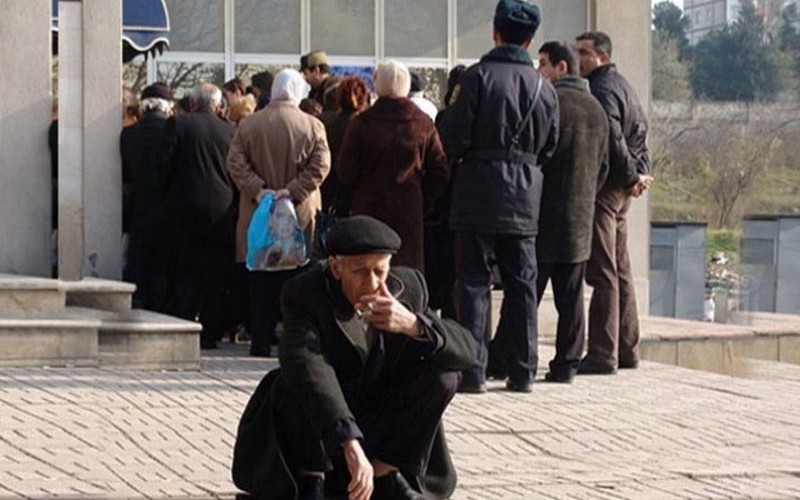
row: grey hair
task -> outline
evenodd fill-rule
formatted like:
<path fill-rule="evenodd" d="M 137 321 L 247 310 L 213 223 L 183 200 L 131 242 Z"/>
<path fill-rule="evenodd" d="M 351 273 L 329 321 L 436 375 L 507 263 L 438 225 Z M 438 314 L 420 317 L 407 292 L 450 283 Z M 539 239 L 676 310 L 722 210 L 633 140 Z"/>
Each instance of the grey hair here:
<path fill-rule="evenodd" d="M 142 112 L 158 111 L 167 114 L 171 111 L 173 107 L 173 103 L 165 99 L 154 97 L 149 97 L 141 100 L 140 104 L 140 108 Z"/>
<path fill-rule="evenodd" d="M 222 92 L 216 85 L 206 82 L 202 82 L 191 90 L 190 97 L 195 111 L 204 112 L 214 112 L 222 104 Z"/>

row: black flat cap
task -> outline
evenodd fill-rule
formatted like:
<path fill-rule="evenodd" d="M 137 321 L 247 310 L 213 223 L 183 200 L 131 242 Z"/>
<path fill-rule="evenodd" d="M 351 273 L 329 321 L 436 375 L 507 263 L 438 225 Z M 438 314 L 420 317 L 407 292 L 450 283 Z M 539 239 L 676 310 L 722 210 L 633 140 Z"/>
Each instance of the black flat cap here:
<path fill-rule="evenodd" d="M 169 85 L 163 82 L 156 82 L 144 88 L 141 94 L 141 99 L 152 98 L 158 98 L 170 101 L 174 100 L 173 99 L 173 95 Z"/>
<path fill-rule="evenodd" d="M 374 218 L 364 215 L 356 215 L 338 220 L 327 235 L 327 250 L 330 255 L 358 255 L 380 253 L 395 254 L 400 248 L 401 240 L 398 234 L 386 224 Z"/>
<path fill-rule="evenodd" d="M 498 31 L 513 30 L 532 38 L 539 26 L 541 21 L 541 16 L 539 8 L 535 5 L 522 0 L 500 0 L 496 7 L 494 19 L 494 26 Z"/>

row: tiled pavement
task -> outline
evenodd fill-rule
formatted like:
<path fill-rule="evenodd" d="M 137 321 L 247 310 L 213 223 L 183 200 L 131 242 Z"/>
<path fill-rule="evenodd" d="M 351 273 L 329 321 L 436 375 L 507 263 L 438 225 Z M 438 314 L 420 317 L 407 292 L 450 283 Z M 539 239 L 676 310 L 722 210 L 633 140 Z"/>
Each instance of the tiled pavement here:
<path fill-rule="evenodd" d="M 453 500 L 491 499 L 704 500 L 731 499 L 779 500 L 800 498 L 800 366 L 754 362 L 748 379 L 733 378 L 650 363 L 612 377 L 581 377 L 572 386 L 540 384 L 528 395 L 505 393 L 496 382 L 485 396 L 458 396 L 446 415 L 449 438 L 461 481 Z M 89 369 L 0 369 L 0 499 L 231 499 L 235 491 L 228 476 L 237 419 L 250 393 L 272 362 L 246 357 L 242 346 L 227 346 L 204 360 L 202 372 L 124 372 Z M 550 348 L 543 348 L 544 359 L 551 354 Z"/>

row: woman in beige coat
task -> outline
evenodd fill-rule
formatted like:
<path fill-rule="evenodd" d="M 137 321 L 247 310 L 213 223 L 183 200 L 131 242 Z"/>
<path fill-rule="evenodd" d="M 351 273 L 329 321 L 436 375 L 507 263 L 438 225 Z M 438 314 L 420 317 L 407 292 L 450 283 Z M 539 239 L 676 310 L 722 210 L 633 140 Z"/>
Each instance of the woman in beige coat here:
<path fill-rule="evenodd" d="M 310 253 L 311 249 L 315 211 L 321 208 L 320 186 L 330 170 L 330 154 L 323 123 L 298 109 L 299 103 L 308 93 L 308 85 L 298 71 L 286 69 L 276 75 L 272 88 L 271 102 L 263 109 L 242 121 L 230 145 L 227 166 L 232 179 L 240 191 L 239 213 L 236 231 L 236 262 L 243 262 L 247 251 L 247 230 L 258 203 L 267 193 L 274 193 L 276 197 L 290 197 L 295 206 L 300 226 L 304 231 Z M 251 355 L 270 356 L 270 345 L 275 341 L 275 327 L 280 318 L 279 297 L 283 282 L 298 271 L 250 271 L 251 329 Z"/>

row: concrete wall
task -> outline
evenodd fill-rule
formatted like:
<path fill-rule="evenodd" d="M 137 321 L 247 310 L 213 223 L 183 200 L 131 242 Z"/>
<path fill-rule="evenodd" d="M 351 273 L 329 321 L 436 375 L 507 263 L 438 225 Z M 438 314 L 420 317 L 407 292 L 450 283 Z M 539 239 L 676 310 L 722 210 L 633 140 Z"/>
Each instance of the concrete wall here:
<path fill-rule="evenodd" d="M 619 70 L 634 87 L 645 109 L 649 110 L 651 91 L 651 44 L 650 40 L 651 4 L 650 0 L 592 0 L 591 19 L 591 28 L 605 32 L 612 38 L 613 50 L 612 61 L 616 63 Z M 647 313 L 649 306 L 649 233 L 650 229 L 648 196 L 642 196 L 634 201 L 629 213 L 628 222 L 629 248 L 636 285 L 638 306 L 641 313 Z"/>
<path fill-rule="evenodd" d="M 50 240 L 51 180 L 47 133 L 51 113 L 50 6 L 50 0 L 0 0 L 0 38 L 0 66 L 3 72 L 3 85 L 0 94 L 0 272 L 46 276 L 50 274 Z"/>

